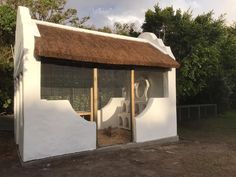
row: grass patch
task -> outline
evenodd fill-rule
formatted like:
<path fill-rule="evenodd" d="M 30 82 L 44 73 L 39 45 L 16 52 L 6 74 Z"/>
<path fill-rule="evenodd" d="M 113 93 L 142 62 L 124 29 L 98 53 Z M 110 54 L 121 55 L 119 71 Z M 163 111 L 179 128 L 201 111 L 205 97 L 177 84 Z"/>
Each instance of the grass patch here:
<path fill-rule="evenodd" d="M 199 139 L 202 140 L 206 139 L 208 140 L 225 141 L 229 142 L 236 141 L 236 110 L 232 110 L 222 115 L 218 115 L 217 117 L 208 118 L 208 119 L 193 120 L 189 120 L 181 124 L 178 128 L 178 133 L 181 139 L 190 139 L 195 140 Z"/>

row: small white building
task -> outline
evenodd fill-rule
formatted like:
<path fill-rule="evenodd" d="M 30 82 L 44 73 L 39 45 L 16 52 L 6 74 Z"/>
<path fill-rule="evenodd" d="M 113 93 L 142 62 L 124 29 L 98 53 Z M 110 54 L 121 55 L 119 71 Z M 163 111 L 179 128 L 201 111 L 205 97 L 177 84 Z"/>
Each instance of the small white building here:
<path fill-rule="evenodd" d="M 93 150 L 100 147 L 117 144 L 146 142 L 156 140 L 177 141 L 176 102 L 176 68 L 180 66 L 175 60 L 170 48 L 165 46 L 161 40 L 151 33 L 143 33 L 137 38 L 127 37 L 60 25 L 31 19 L 29 10 L 24 7 L 19 7 L 17 17 L 14 63 L 15 103 L 14 107 L 15 117 L 15 141 L 18 146 L 21 158 L 24 162 L 48 157 L 84 151 Z"/>

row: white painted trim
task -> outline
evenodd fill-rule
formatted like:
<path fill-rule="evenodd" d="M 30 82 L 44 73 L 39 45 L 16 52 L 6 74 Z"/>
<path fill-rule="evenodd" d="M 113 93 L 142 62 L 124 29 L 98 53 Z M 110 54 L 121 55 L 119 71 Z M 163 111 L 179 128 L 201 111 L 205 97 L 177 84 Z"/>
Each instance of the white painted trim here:
<path fill-rule="evenodd" d="M 148 43 L 148 41 L 144 39 L 132 37 L 126 36 L 115 34 L 107 33 L 91 30 L 79 28 L 69 26 L 58 24 L 53 23 L 49 22 L 42 21 L 36 20 L 32 20 L 37 24 L 43 25 L 47 26 L 54 27 L 67 30 L 80 32 L 92 34 L 102 36 L 114 38 L 119 39 L 128 40 L 132 41 L 143 42 Z"/>

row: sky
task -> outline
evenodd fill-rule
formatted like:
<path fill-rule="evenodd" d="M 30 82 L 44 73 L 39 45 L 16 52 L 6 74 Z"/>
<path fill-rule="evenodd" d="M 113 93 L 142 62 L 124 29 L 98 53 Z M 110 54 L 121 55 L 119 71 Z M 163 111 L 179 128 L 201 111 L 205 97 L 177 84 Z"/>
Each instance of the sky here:
<path fill-rule="evenodd" d="M 225 14 L 227 24 L 231 24 L 235 21 L 236 23 L 236 9 L 235 11 L 236 4 L 236 0 L 68 0 L 67 7 L 74 8 L 78 10 L 79 17 L 88 16 L 92 18 L 86 23 L 89 25 L 95 25 L 96 27 L 111 26 L 116 22 L 125 23 L 136 23 L 137 26 L 140 27 L 144 21 L 145 12 L 149 9 L 153 9 L 153 6 L 158 3 L 161 7 L 172 6 L 176 9 L 181 9 L 184 11 L 191 9 L 194 16 L 213 10 L 216 18 L 222 14 Z"/>

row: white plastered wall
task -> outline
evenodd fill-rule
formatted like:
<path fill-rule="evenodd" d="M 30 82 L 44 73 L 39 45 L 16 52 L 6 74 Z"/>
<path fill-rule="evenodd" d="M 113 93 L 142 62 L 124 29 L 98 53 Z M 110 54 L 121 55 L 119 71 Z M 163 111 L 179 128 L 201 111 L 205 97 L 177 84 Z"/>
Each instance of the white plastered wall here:
<path fill-rule="evenodd" d="M 18 144 L 18 137 L 19 133 L 17 133 L 18 131 L 18 127 L 16 126 L 20 125 L 16 122 L 19 120 L 19 110 L 18 106 L 19 104 L 18 89 L 19 88 L 18 85 L 18 78 L 15 78 L 14 81 L 14 135 L 16 144 Z"/>
<path fill-rule="evenodd" d="M 16 38 L 15 45 L 14 68 L 14 74 L 16 90 L 15 94 L 15 106 L 16 114 L 15 123 L 15 129 L 16 143 L 18 143 L 20 155 L 23 161 L 27 161 L 44 158 L 52 156 L 60 155 L 95 149 L 96 147 L 96 124 L 93 122 L 88 122 L 75 113 L 68 100 L 53 101 L 41 100 L 40 95 L 40 82 L 41 65 L 40 61 L 35 58 L 34 53 L 34 49 L 35 37 L 40 37 L 40 35 L 34 20 L 31 19 L 28 8 L 23 7 L 19 7 L 17 17 Z M 18 126 L 20 130 L 16 130 Z"/>
<path fill-rule="evenodd" d="M 176 69 L 171 69 L 167 74 L 168 78 L 166 79 L 168 83 L 168 93 L 165 94 L 166 97 L 160 98 L 153 97 L 149 99 L 147 106 L 142 113 L 135 117 L 135 142 L 142 142 L 155 140 L 167 138 L 177 137 L 177 131 L 176 108 Z M 154 46 L 166 54 L 170 55 L 173 59 L 174 57 L 169 47 L 167 47 L 163 44 L 162 40 L 158 39 L 154 34 L 150 33 L 142 33 L 139 37 L 147 40 Z M 152 91 L 155 92 L 155 90 Z"/>
<path fill-rule="evenodd" d="M 125 99 L 126 98 L 111 98 L 108 103 L 104 107 L 99 110 L 98 111 L 98 129 L 102 129 L 110 127 L 114 127 L 112 128 L 118 127 L 119 123 L 118 117 L 117 117 L 119 112 L 121 111 L 122 103 Z"/>
<path fill-rule="evenodd" d="M 96 125 L 92 122 L 88 122 L 77 115 L 67 100 L 53 101 L 41 100 L 40 95 L 40 79 L 41 65 L 40 61 L 35 58 L 34 53 L 34 43 L 35 37 L 41 37 L 35 23 L 45 23 L 37 21 L 31 19 L 27 8 L 19 7 L 18 11 L 17 20 L 14 63 L 15 93 L 15 136 L 16 142 L 19 146 L 19 150 L 23 161 L 33 160 L 53 156 L 89 150 L 96 149 Z M 151 98 L 145 110 L 135 118 L 135 125 L 134 136 L 136 142 L 141 142 L 177 136 L 176 113 L 176 98 L 175 75 L 175 68 L 168 72 L 168 88 L 169 92 L 166 98 Z M 142 33 L 139 39 L 131 38 L 127 38 L 127 40 L 133 40 L 143 42 L 148 42 L 158 49 L 174 58 L 174 57 L 169 47 L 164 46 L 163 42 L 153 34 L 149 33 Z M 111 112 L 106 108 L 97 113 L 103 117 L 103 121 L 108 121 L 116 111 L 115 109 Z M 117 35 L 113 35 L 105 34 L 111 37 L 124 38 Z M 118 99 L 111 104 L 120 104 Z M 99 35 L 106 35 L 103 33 L 93 32 Z M 62 25 L 54 25 L 58 27 L 62 27 Z M 81 30 L 73 27 L 73 30 Z M 72 29 L 71 27 L 64 28 Z M 46 23 L 51 26 L 52 24 Z"/>

